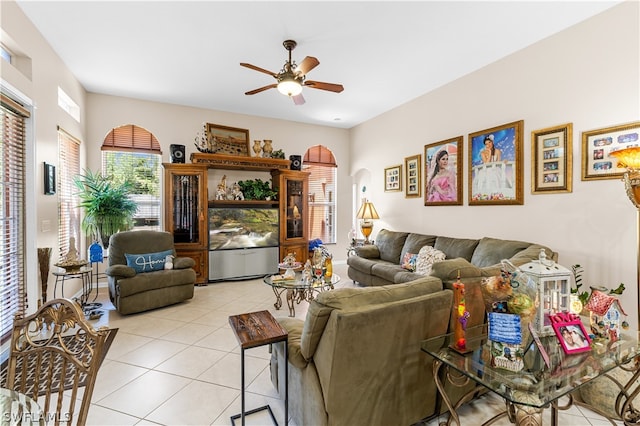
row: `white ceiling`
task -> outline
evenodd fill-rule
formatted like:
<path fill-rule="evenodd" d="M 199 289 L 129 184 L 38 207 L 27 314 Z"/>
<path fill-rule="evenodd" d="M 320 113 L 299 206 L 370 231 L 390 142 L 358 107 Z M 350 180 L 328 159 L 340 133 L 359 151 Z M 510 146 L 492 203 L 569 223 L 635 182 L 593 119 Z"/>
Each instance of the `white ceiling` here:
<path fill-rule="evenodd" d="M 350 128 L 605 10 L 621 1 L 497 1 L 321 2 L 125 1 L 19 1 L 19 5 L 86 89 L 90 92 L 346 128 Z M 244 92 L 273 83 L 271 76 L 238 66 L 241 61 L 278 73 L 288 56 L 281 42 L 292 38 L 299 43 L 292 56 L 299 64 L 305 56 L 315 56 L 321 63 L 307 75 L 310 80 L 344 84 L 345 90 L 339 94 L 306 88 L 302 91 L 307 103 L 298 107 L 274 89 L 247 97 Z"/>

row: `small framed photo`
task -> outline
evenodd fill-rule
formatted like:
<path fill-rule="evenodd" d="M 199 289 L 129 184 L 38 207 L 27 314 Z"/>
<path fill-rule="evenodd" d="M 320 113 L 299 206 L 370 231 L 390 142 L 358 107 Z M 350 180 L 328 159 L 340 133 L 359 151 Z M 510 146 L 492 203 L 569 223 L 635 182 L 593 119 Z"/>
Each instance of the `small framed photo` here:
<path fill-rule="evenodd" d="M 585 352 L 590 350 L 590 339 L 579 317 L 574 314 L 557 314 L 550 317 L 554 331 L 563 349 L 566 354 L 571 354 Z"/>
<path fill-rule="evenodd" d="M 406 181 L 405 190 L 405 198 L 421 197 L 421 154 L 417 155 L 405 158 L 405 183 Z"/>
<path fill-rule="evenodd" d="M 245 129 L 236 128 L 210 123 L 206 123 L 206 132 L 207 144 L 211 149 L 213 153 L 220 154 L 238 156 L 250 156 L 249 130 Z"/>
<path fill-rule="evenodd" d="M 625 171 L 623 167 L 618 167 L 618 160 L 608 154 L 613 150 L 640 143 L 640 121 L 626 124 L 588 131 L 582 133 L 582 181 L 590 180 L 617 179 L 622 177 Z"/>
<path fill-rule="evenodd" d="M 398 165 L 386 168 L 385 169 L 385 192 L 393 192 L 402 191 L 402 165 Z"/>
<path fill-rule="evenodd" d="M 538 130 L 531 132 L 532 160 L 532 185 L 531 189 L 533 194 L 543 194 L 572 192 L 572 122 L 559 126 Z"/>
<path fill-rule="evenodd" d="M 54 195 L 56 192 L 56 183 L 55 166 L 51 164 L 44 162 L 44 195 Z"/>
<path fill-rule="evenodd" d="M 469 205 L 500 205 L 511 204 L 520 205 L 524 204 L 523 189 L 523 134 L 524 121 L 522 120 L 469 134 Z"/>
<path fill-rule="evenodd" d="M 463 205 L 462 188 L 463 137 L 462 135 L 454 138 L 429 144 L 424 146 L 425 164 L 425 191 L 424 206 L 451 205 Z"/>

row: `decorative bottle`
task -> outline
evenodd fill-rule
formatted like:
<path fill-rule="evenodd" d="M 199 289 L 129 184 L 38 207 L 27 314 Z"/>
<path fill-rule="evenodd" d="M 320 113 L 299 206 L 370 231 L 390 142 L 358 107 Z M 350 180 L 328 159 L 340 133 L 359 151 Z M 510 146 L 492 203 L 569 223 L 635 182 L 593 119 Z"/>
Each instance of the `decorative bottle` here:
<path fill-rule="evenodd" d="M 324 275 L 325 283 L 331 283 L 332 275 L 332 260 L 330 256 L 327 256 L 325 260 L 325 265 L 324 263 L 325 271 Z"/>

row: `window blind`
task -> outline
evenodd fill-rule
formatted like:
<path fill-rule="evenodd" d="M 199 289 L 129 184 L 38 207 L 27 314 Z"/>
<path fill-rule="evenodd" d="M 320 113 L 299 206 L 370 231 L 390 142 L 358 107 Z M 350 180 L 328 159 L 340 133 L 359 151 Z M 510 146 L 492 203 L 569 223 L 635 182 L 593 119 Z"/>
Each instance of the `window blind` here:
<path fill-rule="evenodd" d="M 159 142 L 153 134 L 144 128 L 131 124 L 114 128 L 105 138 L 102 147 L 102 151 L 129 151 L 162 154 Z"/>
<path fill-rule="evenodd" d="M 2 131 L 0 143 L 0 222 L 0 340 L 3 342 L 10 338 L 10 334 L 13 324 L 14 315 L 18 313 L 23 314 L 26 308 L 26 288 L 24 268 L 25 196 L 25 178 L 26 120 L 29 116 L 29 111 L 3 93 L 0 97 L 0 117 L 2 121 Z"/>
<path fill-rule="evenodd" d="M 336 243 L 336 195 L 337 165 L 333 153 L 327 148 L 321 145 L 316 145 L 308 149 L 303 160 L 303 171 L 310 172 L 309 179 L 309 233 L 310 239 L 320 238 L 324 243 Z"/>
<path fill-rule="evenodd" d="M 69 242 L 71 237 L 76 239 L 75 248 L 79 248 L 79 239 L 81 235 L 80 228 L 80 209 L 78 206 L 80 201 L 76 195 L 77 191 L 74 182 L 74 177 L 80 174 L 80 140 L 74 137 L 58 126 L 58 152 L 59 154 L 57 175 L 58 211 L 58 246 L 59 248 L 58 259 L 67 254 L 70 248 Z"/>

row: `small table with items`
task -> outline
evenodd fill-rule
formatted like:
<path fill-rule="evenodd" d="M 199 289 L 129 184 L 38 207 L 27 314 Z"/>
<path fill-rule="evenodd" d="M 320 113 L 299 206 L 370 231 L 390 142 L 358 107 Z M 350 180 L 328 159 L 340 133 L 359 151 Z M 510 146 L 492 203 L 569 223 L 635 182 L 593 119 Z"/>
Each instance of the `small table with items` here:
<path fill-rule="evenodd" d="M 263 278 L 264 283 L 271 286 L 276 297 L 276 301 L 273 306 L 278 310 L 282 305 L 282 301 L 281 294 L 286 291 L 286 298 L 289 309 L 289 316 L 294 318 L 295 314 L 294 303 L 298 304 L 303 300 L 308 302 L 314 300 L 314 292 L 321 292 L 329 289 L 333 289 L 335 284 L 340 281 L 340 275 L 333 274 L 329 282 L 322 279 L 315 280 L 313 279 L 309 282 L 303 281 L 301 273 L 296 273 L 294 278 L 290 279 L 281 279 L 273 278 L 278 276 L 268 275 Z"/>
<path fill-rule="evenodd" d="M 269 405 L 264 406 L 247 411 L 245 411 L 245 350 L 263 345 L 284 342 L 284 353 L 285 357 L 284 364 L 287 371 L 284 372 L 285 386 L 284 415 L 285 420 L 284 424 L 288 424 L 288 333 L 275 319 L 267 310 L 237 315 L 229 316 L 229 323 L 236 336 L 241 348 L 241 413 L 231 417 L 232 424 L 235 425 L 235 420 L 241 417 L 241 424 L 245 426 L 245 416 L 251 414 L 264 410 L 268 411 L 274 423 L 278 425 L 277 421 Z"/>
<path fill-rule="evenodd" d="M 93 290 L 93 268 L 92 265 L 75 270 L 66 270 L 61 268 L 57 271 L 53 271 L 53 275 L 57 278 L 54 285 L 54 299 L 56 296 L 58 283 L 60 282 L 61 286 L 61 297 L 64 297 L 64 284 L 67 279 L 82 279 L 82 290 L 77 300 L 82 307 L 84 313 L 90 319 L 98 319 L 104 313 L 96 309 L 103 305 L 100 303 L 94 303 L 98 295 L 98 287 L 96 281 L 96 291 L 92 302 L 89 302 L 90 295 Z"/>
<path fill-rule="evenodd" d="M 618 366 L 634 373 L 627 387 L 621 390 L 616 403 L 616 410 L 623 419 L 630 419 L 628 424 L 637 424 L 639 411 L 632 405 L 635 394 L 630 388 L 640 374 L 640 354 L 637 339 L 626 336 L 615 342 L 606 344 L 594 342 L 591 351 L 568 355 L 564 353 L 555 335 L 539 338 L 548 355 L 549 366 L 544 362 L 542 354 L 533 342 L 524 353 L 524 369 L 515 372 L 492 366 L 487 325 L 483 324 L 466 329 L 466 353 L 453 348 L 456 340 L 455 333 L 429 339 L 422 342 L 422 350 L 434 358 L 433 373 L 437 388 L 450 413 L 447 425 L 453 420 L 460 425 L 457 409 L 472 398 L 480 388 L 485 388 L 504 398 L 506 405 L 506 411 L 495 416 L 483 424 L 489 424 L 506 415 L 514 424 L 542 424 L 541 413 L 544 408 L 551 407 L 551 421 L 554 426 L 558 424 L 558 410 L 567 410 L 574 402 L 570 393 L 585 384 L 601 376 Z M 445 392 L 445 379 L 458 388 L 475 381 L 476 386 L 454 406 Z M 562 407 L 557 403 L 562 396 L 569 396 L 569 402 Z"/>

